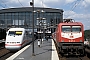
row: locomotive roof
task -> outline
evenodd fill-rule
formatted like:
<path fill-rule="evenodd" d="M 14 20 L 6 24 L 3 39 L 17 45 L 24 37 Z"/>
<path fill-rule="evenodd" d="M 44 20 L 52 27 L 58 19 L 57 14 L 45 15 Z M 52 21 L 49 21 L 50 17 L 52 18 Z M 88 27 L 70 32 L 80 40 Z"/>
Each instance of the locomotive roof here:
<path fill-rule="evenodd" d="M 9 31 L 15 31 L 24 30 L 24 28 L 10 28 Z"/>
<path fill-rule="evenodd" d="M 61 23 L 58 25 L 84 25 L 80 22 L 69 22 L 67 23 Z"/>

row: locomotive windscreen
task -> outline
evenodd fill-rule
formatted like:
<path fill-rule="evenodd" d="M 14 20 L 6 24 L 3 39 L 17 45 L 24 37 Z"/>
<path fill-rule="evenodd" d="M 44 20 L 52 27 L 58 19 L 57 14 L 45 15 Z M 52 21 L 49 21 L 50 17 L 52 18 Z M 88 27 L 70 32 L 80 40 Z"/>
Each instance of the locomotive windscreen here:
<path fill-rule="evenodd" d="M 62 26 L 62 32 L 71 32 L 71 27 L 69 26 Z"/>
<path fill-rule="evenodd" d="M 22 35 L 22 31 L 9 31 L 9 34 L 7 35 Z"/>
<path fill-rule="evenodd" d="M 72 32 L 81 32 L 81 26 L 72 26 Z"/>
<path fill-rule="evenodd" d="M 81 26 L 62 26 L 62 32 L 81 32 Z"/>

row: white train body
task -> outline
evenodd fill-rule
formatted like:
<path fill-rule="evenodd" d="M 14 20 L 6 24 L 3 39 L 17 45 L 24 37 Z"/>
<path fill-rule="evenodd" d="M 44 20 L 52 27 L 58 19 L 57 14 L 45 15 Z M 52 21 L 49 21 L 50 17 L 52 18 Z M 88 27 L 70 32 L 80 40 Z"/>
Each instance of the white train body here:
<path fill-rule="evenodd" d="M 25 30 L 27 29 L 21 28 L 12 28 L 8 30 L 6 38 L 5 47 L 6 49 L 14 51 L 12 50 L 18 50 L 22 47 L 31 42 L 32 40 L 30 37 L 30 33 L 29 35 L 28 31 Z"/>

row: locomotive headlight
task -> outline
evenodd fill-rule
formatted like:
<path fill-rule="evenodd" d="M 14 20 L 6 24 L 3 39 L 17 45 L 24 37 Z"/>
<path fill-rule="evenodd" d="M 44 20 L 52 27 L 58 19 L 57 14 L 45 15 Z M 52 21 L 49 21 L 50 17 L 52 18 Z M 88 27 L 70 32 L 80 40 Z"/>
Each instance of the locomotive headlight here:
<path fill-rule="evenodd" d="M 64 40 L 61 41 L 64 42 Z"/>
<path fill-rule="evenodd" d="M 79 41 L 82 42 L 82 40 Z"/>

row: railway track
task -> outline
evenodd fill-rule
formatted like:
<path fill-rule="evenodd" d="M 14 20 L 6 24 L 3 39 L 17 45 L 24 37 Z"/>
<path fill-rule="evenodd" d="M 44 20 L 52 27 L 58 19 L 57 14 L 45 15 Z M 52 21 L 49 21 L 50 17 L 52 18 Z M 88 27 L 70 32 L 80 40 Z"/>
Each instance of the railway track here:
<path fill-rule="evenodd" d="M 0 59 L 0 60 L 4 60 L 8 58 L 9 57 L 15 53 L 7 52 L 9 53 L 5 53 Z"/>
<path fill-rule="evenodd" d="M 3 56 L 5 56 L 10 53 L 10 51 L 4 48 L 0 49 L 0 60 L 5 60 L 7 58 Z M 7 57 L 8 57 L 8 56 Z"/>
<path fill-rule="evenodd" d="M 18 51 L 12 52 L 11 52 L 5 48 L 3 47 L 4 48 L 0 48 L 0 60 L 4 60 L 11 56 L 12 55 Z"/>
<path fill-rule="evenodd" d="M 69 57 L 65 59 L 67 60 L 90 60 L 87 56 L 82 57 L 78 56 L 79 57 Z"/>
<path fill-rule="evenodd" d="M 12 54 L 9 50 L 5 49 L 5 43 L 0 43 L 0 60 L 4 60 L 13 54 L 13 52 Z"/>
<path fill-rule="evenodd" d="M 60 55 L 62 54 L 58 54 L 59 58 L 59 60 L 90 60 L 90 58 L 89 58 L 86 56 L 65 56 L 67 57 Z M 90 55 L 89 54 L 89 56 L 90 56 Z"/>
<path fill-rule="evenodd" d="M 56 49 L 57 49 L 57 53 L 58 53 L 59 60 L 90 60 L 90 57 L 87 57 L 90 56 L 90 54 L 87 56 L 87 54 L 84 56 L 61 56 L 63 55 L 59 53 L 59 50 L 55 42 L 56 41 L 54 41 Z"/>
<path fill-rule="evenodd" d="M 6 59 L 18 51 L 18 50 L 14 52 L 15 51 L 11 52 L 4 47 L 1 48 L 0 46 L 0 60 L 5 60 Z M 25 47 L 25 46 L 24 45 L 24 47 Z M 23 48 L 23 47 L 22 46 L 22 48 Z"/>
<path fill-rule="evenodd" d="M 10 52 L 11 51 L 6 50 L 8 49 L 2 48 L 0 51 L 0 58 L 4 55 Z"/>

